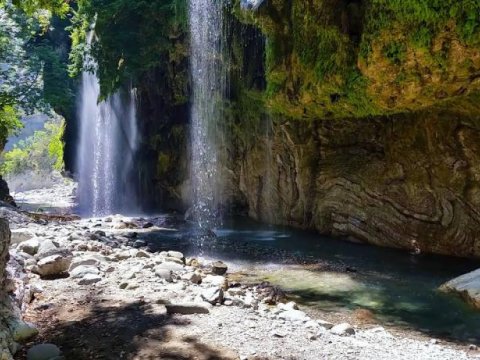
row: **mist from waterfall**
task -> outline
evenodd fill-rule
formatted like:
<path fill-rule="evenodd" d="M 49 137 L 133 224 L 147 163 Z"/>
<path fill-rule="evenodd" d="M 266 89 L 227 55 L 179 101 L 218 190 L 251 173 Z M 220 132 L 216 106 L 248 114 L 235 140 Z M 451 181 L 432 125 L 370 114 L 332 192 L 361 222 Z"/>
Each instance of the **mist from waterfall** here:
<path fill-rule="evenodd" d="M 189 0 L 190 47 L 191 49 L 190 66 L 192 85 L 191 126 L 191 157 L 192 215 L 194 219 L 202 229 L 211 229 L 218 225 L 219 219 L 216 213 L 220 202 L 221 184 L 221 176 L 218 162 L 218 143 L 216 139 L 222 119 L 223 102 L 226 89 L 226 69 L 224 61 L 223 6 L 223 1 L 201 0 Z"/>
<path fill-rule="evenodd" d="M 77 198 L 80 214 L 90 216 L 102 216 L 117 213 L 130 214 L 138 212 L 138 203 L 132 179 L 133 162 L 138 143 L 138 137 L 135 90 L 131 88 L 116 93 L 104 101 L 98 102 L 100 91 L 99 82 L 95 72 L 83 72 L 82 77 L 78 117 L 79 121 L 79 138 L 76 156 L 76 178 L 78 182 Z M 87 64 L 90 68 L 96 69 L 96 65 L 92 58 L 86 58 Z M 93 35 L 89 36 L 89 44 L 93 39 Z"/>

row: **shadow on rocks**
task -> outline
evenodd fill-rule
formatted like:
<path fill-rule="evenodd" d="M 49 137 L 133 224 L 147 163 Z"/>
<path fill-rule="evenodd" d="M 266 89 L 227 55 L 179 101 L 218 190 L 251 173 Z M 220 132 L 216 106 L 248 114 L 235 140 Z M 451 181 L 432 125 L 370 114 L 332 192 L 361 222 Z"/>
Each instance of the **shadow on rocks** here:
<path fill-rule="evenodd" d="M 196 359 L 201 360 L 238 359 L 234 353 L 224 349 L 214 348 L 201 342 L 197 337 L 183 337 L 175 334 L 176 329 L 190 324 L 189 318 L 184 316 L 169 316 L 164 311 L 158 312 L 160 305 L 151 305 L 142 301 L 135 301 L 128 303 L 103 299 L 87 298 L 79 300 L 76 304 L 68 303 L 60 304 L 54 308 L 39 312 L 33 318 L 40 330 L 40 336 L 32 343 L 27 345 L 24 351 L 17 354 L 16 359 L 25 359 L 25 350 L 34 344 L 47 342 L 56 344 L 62 351 L 64 357 L 69 360 L 120 359 Z"/>

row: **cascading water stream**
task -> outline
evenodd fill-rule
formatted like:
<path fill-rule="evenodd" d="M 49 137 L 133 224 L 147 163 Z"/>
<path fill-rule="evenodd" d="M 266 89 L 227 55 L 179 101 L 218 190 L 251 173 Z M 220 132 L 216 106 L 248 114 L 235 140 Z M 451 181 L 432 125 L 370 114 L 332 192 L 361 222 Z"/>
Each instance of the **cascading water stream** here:
<path fill-rule="evenodd" d="M 224 60 L 223 1 L 201 0 L 189 0 L 190 45 L 191 49 L 191 73 L 193 94 L 191 112 L 191 149 L 192 155 L 191 166 L 192 196 L 192 216 L 202 230 L 209 230 L 215 227 L 219 220 L 216 214 L 220 199 L 221 179 L 218 162 L 218 145 L 216 139 L 221 121 L 223 104 L 226 87 L 226 74 Z"/>
<path fill-rule="evenodd" d="M 98 102 L 100 91 L 99 81 L 95 73 L 85 71 L 82 76 L 82 83 L 79 108 L 80 133 L 77 151 L 76 174 L 78 185 L 77 196 L 80 213 L 90 216 L 100 216 L 118 213 L 135 213 L 138 209 L 133 183 L 131 178 L 134 156 L 137 149 L 138 137 L 136 118 L 136 111 L 135 90 L 131 88 L 124 93 L 119 91 L 104 101 Z M 96 64 L 92 58 L 88 57 L 84 60 L 90 68 L 96 69 Z M 88 45 L 94 40 L 94 35 L 90 33 Z"/>

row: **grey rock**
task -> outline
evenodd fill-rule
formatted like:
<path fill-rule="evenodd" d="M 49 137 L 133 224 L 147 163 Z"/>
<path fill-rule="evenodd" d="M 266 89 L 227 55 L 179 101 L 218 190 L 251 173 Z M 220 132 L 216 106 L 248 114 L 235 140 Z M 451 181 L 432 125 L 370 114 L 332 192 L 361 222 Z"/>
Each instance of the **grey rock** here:
<path fill-rule="evenodd" d="M 97 275 L 101 274 L 97 267 L 93 266 L 90 266 L 83 265 L 75 267 L 73 270 L 70 271 L 70 277 L 73 278 L 82 278 L 86 276 L 87 275 Z"/>
<path fill-rule="evenodd" d="M 146 242 L 143 240 L 136 240 L 133 244 L 134 247 L 136 248 L 140 248 L 146 246 Z"/>
<path fill-rule="evenodd" d="M 31 238 L 31 239 L 21 242 L 18 246 L 18 250 L 23 251 L 23 252 L 33 256 L 34 255 L 38 252 L 40 245 L 38 238 Z"/>
<path fill-rule="evenodd" d="M 330 329 L 331 333 L 342 336 L 350 335 L 354 335 L 355 334 L 355 330 L 354 329 L 350 324 L 346 323 L 342 323 L 334 326 Z"/>
<path fill-rule="evenodd" d="M 45 240 L 41 241 L 36 255 L 37 259 L 39 259 L 55 254 L 55 252 L 59 250 L 58 246 L 55 245 L 53 241 L 49 240 Z"/>
<path fill-rule="evenodd" d="M 281 319 L 293 321 L 303 321 L 308 319 L 307 315 L 302 311 L 298 310 L 291 309 L 291 310 L 284 311 L 279 314 L 279 318 Z"/>
<path fill-rule="evenodd" d="M 189 273 L 184 276 L 184 279 L 194 284 L 200 284 L 202 281 L 202 276 L 199 274 L 195 272 L 191 273 Z"/>
<path fill-rule="evenodd" d="M 208 302 L 213 305 L 218 304 L 216 303 L 220 304 L 223 302 L 224 296 L 223 290 L 221 288 L 213 287 L 204 290 L 201 295 L 202 299 Z"/>
<path fill-rule="evenodd" d="M 168 251 L 167 254 L 168 257 L 176 258 L 183 261 L 184 260 L 184 256 L 183 253 L 176 251 Z"/>
<path fill-rule="evenodd" d="M 277 329 L 275 329 L 271 331 L 271 336 L 279 338 L 283 338 L 287 336 L 287 332 L 283 330 Z"/>
<path fill-rule="evenodd" d="M 228 268 L 228 266 L 224 263 L 221 261 L 217 261 L 213 263 L 212 264 L 212 273 L 216 275 L 223 275 L 227 272 Z"/>
<path fill-rule="evenodd" d="M 90 285 L 98 282 L 102 280 L 102 277 L 98 275 L 94 274 L 87 274 L 82 278 L 78 281 L 79 286 L 80 285 Z"/>
<path fill-rule="evenodd" d="M 327 321 L 321 320 L 317 320 L 317 323 L 319 326 L 328 330 L 332 328 L 335 325 Z"/>
<path fill-rule="evenodd" d="M 44 343 L 46 344 L 42 344 L 36 345 L 30 348 L 27 352 L 27 360 L 52 360 L 61 356 L 61 351 L 56 345 L 52 344 Z"/>
<path fill-rule="evenodd" d="M 183 271 L 184 269 L 183 265 L 177 264 L 179 263 L 169 262 L 165 262 L 167 263 L 162 263 L 156 266 L 155 269 L 164 269 L 172 271 Z"/>
<path fill-rule="evenodd" d="M 99 267 L 101 263 L 101 262 L 97 257 L 89 256 L 87 257 L 77 257 L 73 259 L 68 271 L 72 272 L 72 270 L 80 266 L 92 266 Z"/>
<path fill-rule="evenodd" d="M 137 258 L 150 258 L 151 256 L 151 254 L 143 250 L 139 250 L 136 255 Z"/>
<path fill-rule="evenodd" d="M 172 257 L 168 256 L 164 258 L 165 263 L 166 262 L 170 262 L 175 263 L 181 265 L 185 264 L 184 263 L 184 261 L 175 257 Z"/>
<path fill-rule="evenodd" d="M 440 290 L 458 295 L 467 302 L 475 307 L 480 309 L 480 269 L 471 272 L 460 276 L 451 280 L 440 286 Z"/>
<path fill-rule="evenodd" d="M 35 235 L 33 231 L 28 229 L 20 228 L 22 229 L 12 229 L 11 232 L 11 243 L 13 244 L 17 244 L 26 241 L 35 237 Z"/>
<path fill-rule="evenodd" d="M 61 255 L 53 255 L 46 257 L 39 260 L 35 268 L 35 272 L 42 276 L 57 275 L 66 272 L 69 268 L 71 261 L 71 257 L 65 257 Z"/>
<path fill-rule="evenodd" d="M 225 277 L 216 275 L 207 275 L 207 276 L 203 278 L 202 283 L 209 284 L 217 286 L 222 286 L 224 285 L 226 280 Z"/>
<path fill-rule="evenodd" d="M 171 282 L 173 281 L 172 272 L 171 270 L 159 267 L 156 267 L 155 270 L 155 275 L 162 279 L 166 280 L 167 282 Z"/>
<path fill-rule="evenodd" d="M 167 304 L 165 305 L 168 314 L 207 314 L 209 313 L 209 309 L 207 307 L 200 304 Z"/>

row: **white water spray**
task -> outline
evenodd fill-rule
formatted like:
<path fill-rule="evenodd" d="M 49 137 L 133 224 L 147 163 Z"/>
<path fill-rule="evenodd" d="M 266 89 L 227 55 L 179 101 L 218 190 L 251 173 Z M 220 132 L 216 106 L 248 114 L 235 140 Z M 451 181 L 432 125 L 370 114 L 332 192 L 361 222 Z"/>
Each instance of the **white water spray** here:
<path fill-rule="evenodd" d="M 226 87 L 226 74 L 224 60 L 223 1 L 201 0 L 189 0 L 190 45 L 191 49 L 191 74 L 193 95 L 191 113 L 191 143 L 192 159 L 191 163 L 192 199 L 192 214 L 195 220 L 202 229 L 213 229 L 217 224 L 218 220 L 216 212 L 220 200 L 221 186 L 218 158 L 217 129 L 222 121 L 222 110 Z"/>
<path fill-rule="evenodd" d="M 139 209 L 132 180 L 133 161 L 138 142 L 138 134 L 136 118 L 136 101 L 135 90 L 130 89 L 124 93 L 118 92 L 111 96 L 106 101 L 98 102 L 100 91 L 99 83 L 95 73 L 84 72 L 82 76 L 82 83 L 79 108 L 80 133 L 77 151 L 76 172 L 78 183 L 78 189 L 77 194 L 79 209 L 82 214 L 92 216 L 100 216 L 118 213 L 135 213 Z M 86 58 L 87 65 L 95 69 L 96 65 L 92 58 Z M 93 38 L 92 34 L 89 38 L 89 45 Z"/>

